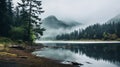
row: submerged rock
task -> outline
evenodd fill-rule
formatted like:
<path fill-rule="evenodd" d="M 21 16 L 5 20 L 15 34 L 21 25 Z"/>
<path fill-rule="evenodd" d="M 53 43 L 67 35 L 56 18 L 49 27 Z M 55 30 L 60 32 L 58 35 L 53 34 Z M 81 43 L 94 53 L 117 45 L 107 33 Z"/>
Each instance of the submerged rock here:
<path fill-rule="evenodd" d="M 93 64 L 90 62 L 85 62 L 88 64 Z"/>
<path fill-rule="evenodd" d="M 69 62 L 73 65 L 78 65 L 82 66 L 84 64 L 81 63 L 69 61 L 66 62 Z"/>
<path fill-rule="evenodd" d="M 78 65 L 82 66 L 83 64 L 76 62 L 70 62 L 74 65 Z"/>

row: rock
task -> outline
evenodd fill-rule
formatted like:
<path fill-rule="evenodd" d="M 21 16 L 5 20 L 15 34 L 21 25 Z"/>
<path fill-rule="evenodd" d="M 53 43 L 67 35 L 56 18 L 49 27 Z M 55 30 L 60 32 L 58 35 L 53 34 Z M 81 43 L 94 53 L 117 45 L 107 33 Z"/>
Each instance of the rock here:
<path fill-rule="evenodd" d="M 78 65 L 82 66 L 83 64 L 76 62 L 68 61 L 66 62 L 71 62 L 72 65 Z"/>
<path fill-rule="evenodd" d="M 9 48 L 13 48 L 21 50 L 22 50 L 26 49 L 22 46 L 20 45 L 12 45 L 10 46 L 9 47 Z"/>
<path fill-rule="evenodd" d="M 27 56 L 19 56 L 19 58 L 27 59 L 29 57 Z"/>
<path fill-rule="evenodd" d="M 91 64 L 93 63 L 87 62 L 85 63 Z"/>
<path fill-rule="evenodd" d="M 81 65 L 79 66 L 83 65 L 83 64 L 75 62 L 70 62 L 74 65 Z"/>

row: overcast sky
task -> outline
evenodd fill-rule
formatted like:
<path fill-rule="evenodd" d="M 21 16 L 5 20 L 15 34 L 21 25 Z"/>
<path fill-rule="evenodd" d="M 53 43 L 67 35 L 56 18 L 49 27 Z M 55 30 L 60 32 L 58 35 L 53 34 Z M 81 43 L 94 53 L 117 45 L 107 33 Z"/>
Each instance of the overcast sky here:
<path fill-rule="evenodd" d="M 64 20 L 74 20 L 79 22 L 91 24 L 96 23 L 102 23 L 119 14 L 120 14 L 120 0 L 42 0 L 42 6 L 44 11 L 45 9 L 45 13 L 43 15 L 42 13 L 42 18 L 44 18 L 50 15 L 54 15 L 58 18 Z M 19 0 L 14 0 L 14 2 L 18 1 Z"/>

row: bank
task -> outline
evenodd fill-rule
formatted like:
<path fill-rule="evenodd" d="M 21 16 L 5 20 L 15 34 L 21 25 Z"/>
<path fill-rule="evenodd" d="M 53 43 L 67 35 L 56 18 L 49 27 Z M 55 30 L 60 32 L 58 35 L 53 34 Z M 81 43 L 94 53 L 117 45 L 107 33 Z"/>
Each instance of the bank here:
<path fill-rule="evenodd" d="M 19 46 L 17 48 L 17 45 L 12 46 L 14 45 L 7 47 L 9 46 L 6 47 L 2 44 L 0 44 L 0 67 L 74 67 L 72 65 L 64 64 L 59 63 L 59 62 L 54 60 L 41 57 L 36 57 L 36 56 L 31 54 L 32 50 L 33 52 L 35 48 L 42 48 L 43 47 L 42 44 L 38 46 L 27 46 L 23 47 L 23 48 Z"/>

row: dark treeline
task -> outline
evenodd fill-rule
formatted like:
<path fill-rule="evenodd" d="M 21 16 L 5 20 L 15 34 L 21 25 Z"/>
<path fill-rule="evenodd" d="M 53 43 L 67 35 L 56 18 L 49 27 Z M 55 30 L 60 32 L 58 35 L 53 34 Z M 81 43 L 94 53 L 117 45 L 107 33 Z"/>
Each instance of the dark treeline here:
<path fill-rule="evenodd" d="M 59 40 L 83 40 L 81 39 L 85 40 L 84 39 L 90 40 L 88 39 L 92 39 L 107 40 L 117 40 L 118 39 L 119 41 L 120 35 L 120 21 L 115 21 L 117 22 L 111 21 L 113 22 L 109 22 L 104 24 L 96 24 L 86 27 L 88 28 L 76 30 L 70 33 L 68 33 L 56 36 L 56 39 Z"/>
<path fill-rule="evenodd" d="M 43 10 L 42 12 L 41 1 L 33 0 L 21 0 L 20 4 L 19 2 L 18 5 L 19 6 L 13 7 L 13 5 L 12 0 L 0 0 L 0 37 L 4 37 L 9 38 L 13 40 L 31 41 L 32 41 L 36 38 L 41 35 L 43 35 L 43 31 L 46 30 L 39 25 L 43 24 L 41 22 L 41 18 L 39 17 L 41 13 L 45 12 Z"/>

